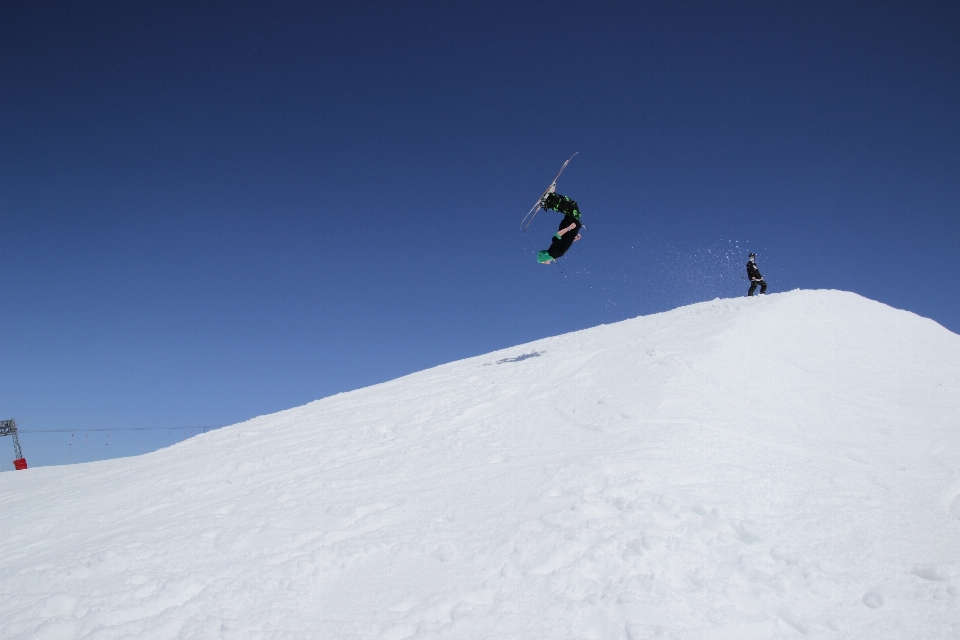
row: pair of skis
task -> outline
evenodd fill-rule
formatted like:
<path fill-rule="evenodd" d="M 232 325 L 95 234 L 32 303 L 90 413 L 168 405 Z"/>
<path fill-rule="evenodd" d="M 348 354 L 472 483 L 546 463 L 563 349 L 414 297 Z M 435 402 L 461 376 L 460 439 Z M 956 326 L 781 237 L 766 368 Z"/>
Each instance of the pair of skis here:
<path fill-rule="evenodd" d="M 530 210 L 521 223 L 521 229 L 524 233 L 532 221 L 536 214 L 541 208 L 541 203 L 544 197 L 555 189 L 557 180 L 572 159 L 579 152 L 575 152 L 571 157 L 564 162 L 556 176 L 549 187 L 545 191 L 531 210 Z"/>

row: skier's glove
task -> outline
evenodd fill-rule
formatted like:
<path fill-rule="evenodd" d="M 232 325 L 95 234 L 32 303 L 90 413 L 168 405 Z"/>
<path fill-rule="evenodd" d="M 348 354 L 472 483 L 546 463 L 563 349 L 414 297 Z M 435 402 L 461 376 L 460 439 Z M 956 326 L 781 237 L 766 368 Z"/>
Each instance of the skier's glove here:
<path fill-rule="evenodd" d="M 559 240 L 563 238 L 562 237 L 560 233 L 558 232 L 553 235 L 553 239 L 554 238 Z"/>

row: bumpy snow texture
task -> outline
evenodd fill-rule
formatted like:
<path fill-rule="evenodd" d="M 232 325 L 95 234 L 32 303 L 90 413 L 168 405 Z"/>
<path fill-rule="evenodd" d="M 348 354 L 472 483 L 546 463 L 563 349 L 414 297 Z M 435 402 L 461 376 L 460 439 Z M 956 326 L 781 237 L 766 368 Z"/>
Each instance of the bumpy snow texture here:
<path fill-rule="evenodd" d="M 799 291 L 754 299 L 717 300 L 547 339 L 447 365 L 212 432 L 149 455 L 87 464 L 1 473 L 0 637 L 7 639 L 234 638 L 332 639 L 479 638 L 529 639 L 750 638 L 960 638 L 960 338 L 930 320 L 843 291 Z"/>

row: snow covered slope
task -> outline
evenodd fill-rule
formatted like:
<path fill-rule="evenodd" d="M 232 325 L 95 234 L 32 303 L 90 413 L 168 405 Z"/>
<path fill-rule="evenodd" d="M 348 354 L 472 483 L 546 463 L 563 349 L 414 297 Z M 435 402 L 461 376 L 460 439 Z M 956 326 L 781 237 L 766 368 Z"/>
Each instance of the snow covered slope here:
<path fill-rule="evenodd" d="M 717 300 L 557 337 L 454 363 L 203 435 L 140 458 L 1 473 L 0 637 L 7 639 L 107 638 L 435 638 L 602 639 L 677 638 L 960 638 L 960 337 L 926 319 L 845 292 L 798 291 L 755 299 Z"/>

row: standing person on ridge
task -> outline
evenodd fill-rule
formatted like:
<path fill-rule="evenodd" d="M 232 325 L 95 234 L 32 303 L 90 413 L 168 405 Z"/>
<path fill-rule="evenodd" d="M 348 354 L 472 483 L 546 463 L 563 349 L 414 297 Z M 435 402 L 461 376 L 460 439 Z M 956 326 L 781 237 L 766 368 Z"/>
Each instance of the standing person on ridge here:
<path fill-rule="evenodd" d="M 758 284 L 760 287 L 760 294 L 765 294 L 767 287 L 767 285 L 756 264 L 756 253 L 749 253 L 749 260 L 746 266 L 748 276 L 751 282 L 751 284 L 747 296 L 753 296 Z"/>
<path fill-rule="evenodd" d="M 564 255 L 573 243 L 581 238 L 579 232 L 582 225 L 580 218 L 581 213 L 576 202 L 567 197 L 554 192 L 555 186 L 551 186 L 549 191 L 540 202 L 540 206 L 545 210 L 555 210 L 565 215 L 559 226 L 558 231 L 553 237 L 552 243 L 549 249 L 540 251 L 537 258 L 539 263 L 548 264 L 555 261 L 560 257 Z"/>

